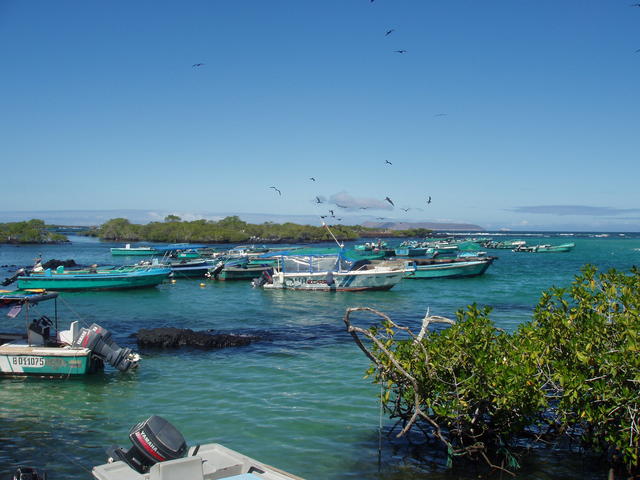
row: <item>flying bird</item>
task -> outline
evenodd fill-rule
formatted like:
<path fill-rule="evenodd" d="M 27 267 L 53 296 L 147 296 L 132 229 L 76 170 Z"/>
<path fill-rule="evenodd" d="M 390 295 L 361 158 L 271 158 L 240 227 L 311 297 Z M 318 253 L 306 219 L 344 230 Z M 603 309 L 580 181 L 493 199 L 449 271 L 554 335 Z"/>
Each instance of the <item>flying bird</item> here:
<path fill-rule="evenodd" d="M 337 207 L 345 209 L 349 207 L 340 204 L 336 204 Z"/>
<path fill-rule="evenodd" d="M 394 29 L 390 29 L 385 32 L 385 36 L 387 36 L 394 32 L 396 30 Z"/>
<path fill-rule="evenodd" d="M 393 206 L 395 206 L 392 200 L 387 196 L 386 198 L 385 196 L 385 200 L 391 204 Z"/>
<path fill-rule="evenodd" d="M 407 50 L 395 50 L 394 52 L 396 53 L 403 54 L 407 52 Z"/>
<path fill-rule="evenodd" d="M 332 217 L 333 215 L 334 217 L 334 211 L 333 210 L 329 210 L 329 211 Z"/>
<path fill-rule="evenodd" d="M 393 165 L 392 162 L 391 162 L 387 160 L 385 160 L 385 164 Z"/>
<path fill-rule="evenodd" d="M 427 204 L 430 204 L 431 202 L 431 196 L 429 196 L 427 202 Z"/>
<path fill-rule="evenodd" d="M 316 203 L 320 204 L 323 203 L 321 199 L 317 196 L 315 197 L 316 199 Z"/>
<path fill-rule="evenodd" d="M 317 180 L 313 177 L 308 178 L 310 179 L 310 180 L 315 182 Z"/>
<path fill-rule="evenodd" d="M 365 210 L 369 208 L 370 207 L 362 206 L 364 207 L 359 207 L 359 209 L 361 209 Z"/>
<path fill-rule="evenodd" d="M 401 208 L 401 210 L 403 210 L 405 212 L 409 211 L 411 209 L 409 208 Z"/>
<path fill-rule="evenodd" d="M 277 191 L 278 194 L 281 195 L 281 191 L 277 188 L 275 186 L 271 186 L 268 188 L 275 189 L 273 190 Z"/>
<path fill-rule="evenodd" d="M 196 68 L 206 65 L 203 63 L 196 63 L 192 65 L 192 68 Z"/>
<path fill-rule="evenodd" d="M 321 215 L 321 216 L 319 217 L 323 219 L 327 217 L 327 215 Z"/>
<path fill-rule="evenodd" d="M 340 218 L 335 219 L 338 221 L 342 221 L 342 219 Z"/>

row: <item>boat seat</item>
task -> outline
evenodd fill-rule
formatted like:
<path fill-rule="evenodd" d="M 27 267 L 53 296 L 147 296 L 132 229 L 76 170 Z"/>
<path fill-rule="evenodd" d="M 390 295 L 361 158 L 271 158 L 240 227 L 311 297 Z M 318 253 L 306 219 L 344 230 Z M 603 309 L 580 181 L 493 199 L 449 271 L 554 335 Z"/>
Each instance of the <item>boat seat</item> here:
<path fill-rule="evenodd" d="M 196 456 L 191 456 L 174 460 L 167 462 L 160 462 L 153 465 L 149 472 L 149 480 L 204 480 L 202 457 Z"/>
<path fill-rule="evenodd" d="M 57 336 L 57 340 L 61 343 L 67 345 L 72 345 L 74 341 L 78 338 L 81 329 L 78 321 L 72 321 L 68 330 L 59 331 Z"/>

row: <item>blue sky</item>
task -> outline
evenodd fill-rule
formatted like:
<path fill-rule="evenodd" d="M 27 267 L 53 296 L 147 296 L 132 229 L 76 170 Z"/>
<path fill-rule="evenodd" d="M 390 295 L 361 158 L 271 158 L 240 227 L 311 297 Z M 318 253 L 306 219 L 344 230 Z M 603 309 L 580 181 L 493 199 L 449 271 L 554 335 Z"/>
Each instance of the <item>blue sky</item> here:
<path fill-rule="evenodd" d="M 469 222 L 488 228 L 537 229 L 640 230 L 639 153 L 640 8 L 619 0 L 373 0 L 115 1 L 58 1 L 0 0 L 0 155 L 4 169 L 0 182 L 3 211 L 139 209 L 198 217 L 206 212 L 269 213 L 318 216 L 346 201 L 350 208 L 339 209 L 344 223 L 363 214 L 406 221 Z"/>

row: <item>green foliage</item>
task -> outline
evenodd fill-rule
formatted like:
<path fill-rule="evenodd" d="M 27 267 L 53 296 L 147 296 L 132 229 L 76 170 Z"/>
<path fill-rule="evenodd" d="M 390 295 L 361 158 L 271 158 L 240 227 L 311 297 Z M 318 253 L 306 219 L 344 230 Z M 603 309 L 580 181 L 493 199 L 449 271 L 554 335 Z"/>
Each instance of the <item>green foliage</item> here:
<path fill-rule="evenodd" d="M 366 348 L 359 344 L 374 362 L 369 371 L 384 388 L 385 407 L 392 417 L 400 417 L 409 428 L 426 423 L 443 443 L 450 456 L 463 455 L 483 459 L 493 465 L 516 466 L 513 447 L 515 441 L 536 432 L 536 439 L 543 437 L 547 440 L 568 434 L 580 437 L 585 445 L 609 454 L 610 461 L 633 474 L 639 471 L 640 419 L 640 272 L 634 267 L 628 275 L 611 270 L 599 275 L 594 267 L 586 266 L 568 289 L 553 288 L 543 294 L 531 320 L 512 334 L 497 329 L 489 319 L 490 310 L 472 305 L 457 313 L 457 322 L 449 328 L 428 333 L 422 339 L 388 319 L 380 325 L 359 332 L 373 341 Z"/>
<path fill-rule="evenodd" d="M 640 303 L 640 272 L 634 267 L 628 275 L 613 270 L 599 275 L 594 267 L 586 266 L 568 289 L 553 289 L 543 295 L 536 309 L 533 323 L 522 329 L 522 335 L 528 336 L 538 349 L 536 353 L 544 362 L 545 382 L 558 395 L 557 418 L 563 430 L 576 427 L 584 442 L 598 450 L 613 453 L 614 458 L 623 463 L 630 472 L 637 471 L 640 464 L 639 452 L 640 440 Z"/>
<path fill-rule="evenodd" d="M 111 219 L 89 235 L 96 235 L 105 240 L 116 241 L 136 241 L 141 240 L 155 242 L 172 242 L 234 243 L 247 242 L 274 243 L 282 242 L 293 243 L 303 242 L 307 243 L 333 241 L 326 228 L 292 223 L 277 224 L 268 222 L 259 225 L 246 223 L 237 216 L 230 216 L 218 221 L 197 220 L 193 221 L 182 221 L 176 215 L 167 215 L 163 222 L 154 222 L 144 225 L 131 224 L 127 219 L 121 218 Z M 332 230 L 340 241 L 355 240 L 364 234 L 380 233 L 360 226 L 333 225 Z"/>
<path fill-rule="evenodd" d="M 0 223 L 0 243 L 46 243 L 67 241 L 67 237 L 57 233 L 50 232 L 47 228 L 44 221 L 37 219 L 20 222 Z"/>

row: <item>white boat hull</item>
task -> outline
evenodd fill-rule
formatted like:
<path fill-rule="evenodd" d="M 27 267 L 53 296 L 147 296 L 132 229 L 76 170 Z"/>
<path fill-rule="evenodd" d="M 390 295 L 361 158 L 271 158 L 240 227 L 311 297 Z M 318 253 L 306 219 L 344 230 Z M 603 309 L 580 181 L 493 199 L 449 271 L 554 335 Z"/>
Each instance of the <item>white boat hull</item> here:
<path fill-rule="evenodd" d="M 354 291 L 377 290 L 388 290 L 401 281 L 405 273 L 404 269 L 389 269 L 385 268 L 350 272 L 332 272 L 331 276 L 327 272 L 309 273 L 304 272 L 296 273 L 275 272 L 273 276 L 273 282 L 264 284 L 264 288 L 323 291 Z"/>

